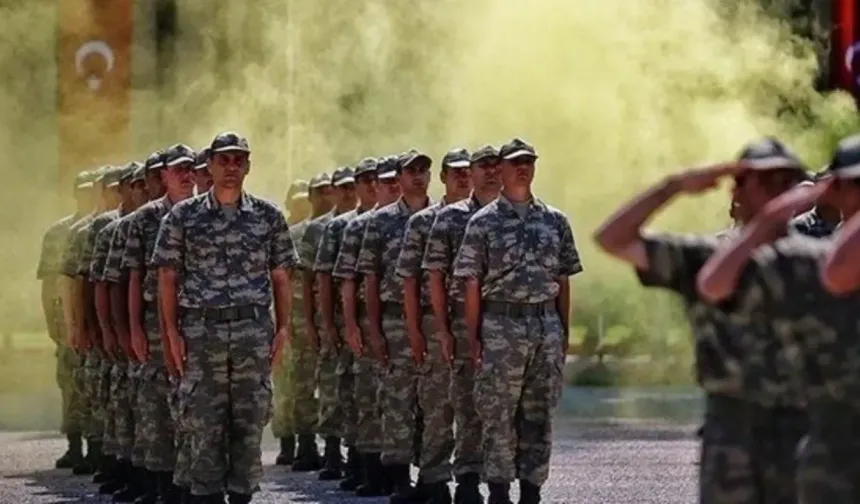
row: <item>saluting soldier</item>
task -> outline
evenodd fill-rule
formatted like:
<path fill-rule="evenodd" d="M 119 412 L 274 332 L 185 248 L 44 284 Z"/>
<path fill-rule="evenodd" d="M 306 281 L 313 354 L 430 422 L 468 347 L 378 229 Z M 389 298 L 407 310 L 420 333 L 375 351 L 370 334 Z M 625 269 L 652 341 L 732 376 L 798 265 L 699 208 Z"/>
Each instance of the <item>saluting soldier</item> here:
<path fill-rule="evenodd" d="M 800 233 L 812 237 L 821 238 L 830 236 L 842 220 L 841 212 L 835 199 L 836 191 L 831 190 L 824 193 L 818 200 L 814 202 L 814 207 L 792 219 L 789 224 L 791 228 Z M 814 182 L 820 182 L 830 176 L 829 165 L 814 176 Z"/>
<path fill-rule="evenodd" d="M 432 335 L 438 342 L 440 356 L 452 364 L 450 395 L 453 405 L 455 429 L 453 470 L 457 481 L 455 502 L 459 504 L 483 504 L 479 486 L 483 463 L 481 423 L 474 394 L 475 384 L 475 373 L 470 361 L 468 332 L 465 319 L 465 284 L 452 276 L 453 263 L 462 242 L 468 221 L 478 210 L 497 198 L 501 187 L 499 172 L 499 154 L 496 148 L 486 145 L 473 152 L 470 159 L 470 173 L 473 190 L 472 195 L 465 200 L 440 209 L 430 231 L 421 267 L 428 272 L 435 324 Z"/>
<path fill-rule="evenodd" d="M 196 502 L 223 502 L 225 489 L 231 504 L 248 504 L 262 477 L 261 448 L 263 429 L 270 419 L 272 395 L 271 370 L 291 332 L 291 274 L 298 261 L 285 218 L 276 205 L 243 191 L 243 182 L 250 169 L 250 150 L 246 139 L 230 131 L 216 136 L 210 146 L 209 170 L 214 179 L 211 191 L 173 206 L 163 220 L 150 266 L 159 268 L 159 302 L 173 363 L 182 375 L 179 397 L 184 413 L 190 452 L 191 493 Z M 274 302 L 275 324 L 269 310 Z"/>

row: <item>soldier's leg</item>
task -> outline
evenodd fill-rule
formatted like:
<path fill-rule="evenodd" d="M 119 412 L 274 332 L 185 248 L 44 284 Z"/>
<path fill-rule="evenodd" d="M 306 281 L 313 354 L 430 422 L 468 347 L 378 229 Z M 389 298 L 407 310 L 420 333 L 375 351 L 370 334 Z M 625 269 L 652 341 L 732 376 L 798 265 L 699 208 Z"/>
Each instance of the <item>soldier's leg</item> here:
<path fill-rule="evenodd" d="M 62 421 L 61 432 L 66 435 L 68 446 L 66 453 L 57 460 L 55 464 L 57 468 L 69 469 L 82 462 L 83 458 L 81 414 L 80 409 L 80 399 L 75 380 L 74 372 L 79 360 L 77 354 L 73 349 L 61 344 L 58 348 L 57 357 L 57 381 L 60 388 L 62 400 Z"/>
<path fill-rule="evenodd" d="M 228 332 L 231 343 L 231 371 L 229 385 L 229 425 L 226 438 L 229 444 L 229 470 L 226 480 L 231 504 L 247 504 L 262 479 L 261 446 L 263 431 L 272 414 L 272 389 L 269 359 L 271 336 L 275 332 L 272 321 L 267 312 L 263 317 L 233 322 L 223 325 L 221 330 Z"/>
<path fill-rule="evenodd" d="M 765 425 L 766 430 L 753 437 L 759 441 L 760 462 L 763 468 L 765 495 L 765 501 L 769 504 L 796 503 L 798 499 L 797 488 L 797 448 L 800 441 L 808 432 L 808 416 L 804 410 L 797 408 L 769 408 L 760 416 L 769 420 Z M 767 444 L 761 447 L 762 441 Z"/>
<path fill-rule="evenodd" d="M 476 375 L 469 354 L 467 329 L 463 317 L 456 317 L 451 320 L 452 331 L 456 339 L 455 344 L 457 353 L 451 379 L 450 395 L 454 412 L 455 440 L 453 470 L 457 480 L 456 503 L 469 504 L 482 502 L 479 490 L 480 475 L 482 471 L 483 461 L 481 422 L 477 409 L 474 393 Z"/>
<path fill-rule="evenodd" d="M 481 335 L 483 347 L 482 367 L 477 373 L 475 391 L 476 400 L 482 421 L 482 436 L 484 447 L 483 479 L 487 482 L 490 492 L 490 501 L 504 502 L 508 499 L 510 484 L 517 476 L 516 456 L 518 447 L 517 434 L 515 426 L 528 356 L 528 333 L 525 319 L 507 317 L 486 313 L 482 320 Z"/>
<path fill-rule="evenodd" d="M 293 419 L 298 444 L 296 458 L 291 470 L 300 472 L 307 471 L 314 471 L 320 468 L 320 463 L 316 440 L 316 429 L 318 421 L 318 407 L 315 395 L 317 386 L 316 373 L 318 356 L 307 338 L 304 319 L 299 313 L 294 313 L 293 320 L 294 338 L 293 355 L 294 398 Z"/>
<path fill-rule="evenodd" d="M 274 389 L 274 409 L 272 421 L 272 433 L 280 442 L 280 452 L 276 458 L 275 465 L 292 465 L 295 459 L 294 407 L 295 403 L 294 372 L 292 349 L 291 345 L 285 345 L 278 367 L 274 369 L 272 373 Z"/>
<path fill-rule="evenodd" d="M 378 400 L 381 368 L 371 355 L 364 353 L 361 357 L 355 358 L 353 366 L 355 379 L 354 384 L 354 395 L 356 406 L 356 421 L 357 425 L 356 448 L 362 457 L 364 462 L 366 481 L 356 489 L 356 495 L 364 497 L 370 497 L 386 495 L 384 487 L 383 468 L 381 463 L 382 435 L 381 410 Z M 362 331 L 366 334 L 367 329 L 363 324 Z"/>
<path fill-rule="evenodd" d="M 118 470 L 119 479 L 123 486 L 122 491 L 127 492 L 129 488 L 133 488 L 136 484 L 136 476 L 132 462 L 132 454 L 134 446 L 134 415 L 133 411 L 134 403 L 133 399 L 134 389 L 131 378 L 135 364 L 127 361 L 123 361 L 116 364 L 116 373 L 113 379 L 115 390 L 113 398 L 115 411 Z"/>
<path fill-rule="evenodd" d="M 106 483 L 99 490 L 103 493 L 112 493 L 117 490 L 117 457 L 118 448 L 115 436 L 116 424 L 112 399 L 115 388 L 113 382 L 113 360 L 103 355 L 100 368 L 99 387 L 99 401 L 103 412 L 102 455 L 97 473 L 92 480 L 97 483 Z"/>
<path fill-rule="evenodd" d="M 171 393 L 168 400 L 174 427 L 175 464 L 173 472 L 173 492 L 176 494 L 173 502 L 181 502 L 182 498 L 190 493 L 190 480 L 188 474 L 189 461 L 185 431 L 185 427 L 183 421 L 185 413 L 182 408 L 183 405 L 180 399 L 181 378 L 171 377 L 170 381 Z"/>
<path fill-rule="evenodd" d="M 354 362 L 352 351 L 344 343 L 339 350 L 339 361 L 337 369 L 337 392 L 342 411 L 342 434 L 343 442 L 347 449 L 347 462 L 344 473 L 346 477 L 339 485 L 340 490 L 352 492 L 364 482 L 364 465 L 356 447 L 357 433 L 357 412 L 355 398 L 355 378 L 353 366 Z"/>
<path fill-rule="evenodd" d="M 431 315 L 425 315 L 422 321 L 422 331 L 427 339 L 427 353 L 426 362 L 418 381 L 418 392 L 419 406 L 423 414 L 422 442 L 420 452 L 420 466 L 421 482 L 428 487 L 429 497 L 442 502 L 450 499 L 447 483 L 451 478 L 452 467 L 450 462 L 454 447 L 453 432 L 453 411 L 449 394 L 451 375 L 450 363 L 443 362 L 441 348 L 438 341 L 434 336 L 435 321 Z"/>
<path fill-rule="evenodd" d="M 326 346 L 320 350 L 318 362 L 319 414 L 318 432 L 325 440 L 323 469 L 319 476 L 320 480 L 333 480 L 340 479 L 342 475 L 341 470 L 342 455 L 340 447 L 343 422 L 343 407 L 338 396 L 337 379 L 337 373 L 339 361 L 339 353 L 337 349 Z"/>
<path fill-rule="evenodd" d="M 829 401 L 816 401 L 810 401 L 810 428 L 808 436 L 800 444 L 798 451 L 798 500 L 799 504 L 860 502 L 860 471 L 858 471 L 858 458 L 860 458 L 860 437 L 857 426 L 860 425 L 860 420 L 850 407 L 834 404 Z"/>
<path fill-rule="evenodd" d="M 229 334 L 218 325 L 205 321 L 198 314 L 185 314 L 182 318 L 182 333 L 186 346 L 186 369 L 181 381 L 179 398 L 181 407 L 185 412 L 184 425 L 190 463 L 188 473 L 191 484 L 191 494 L 197 496 L 217 496 L 224 492 L 224 482 L 229 470 L 227 438 L 228 434 L 230 387 L 228 380 L 228 358 L 230 354 Z M 232 464 L 240 464 L 239 460 L 233 460 Z"/>
<path fill-rule="evenodd" d="M 413 360 L 403 317 L 385 314 L 382 320 L 382 330 L 387 342 L 389 363 L 382 385 L 384 392 L 382 396 L 383 406 L 382 420 L 384 436 L 383 441 L 382 462 L 392 479 L 394 490 L 391 502 L 404 502 L 413 498 L 414 490 L 411 485 L 410 466 L 414 452 L 414 439 L 416 426 L 415 409 L 417 398 L 417 371 Z"/>
<path fill-rule="evenodd" d="M 100 359 L 96 349 L 90 349 L 84 354 L 80 371 L 80 388 L 84 401 L 85 413 L 84 435 L 87 441 L 87 452 L 84 462 L 73 468 L 73 474 L 84 475 L 94 473 L 101 455 L 101 448 L 103 424 L 103 414 L 98 399 L 100 364 Z"/>
<path fill-rule="evenodd" d="M 149 362 L 144 364 L 136 364 L 130 369 L 131 393 L 130 397 L 133 429 L 133 443 L 131 449 L 132 478 L 128 485 L 121 493 L 119 502 L 133 501 L 147 493 L 148 489 L 154 485 L 153 479 L 145 469 L 146 453 L 150 440 L 153 436 L 153 426 L 145 421 L 148 413 L 146 389 L 142 384 L 143 378 L 150 366 Z"/>

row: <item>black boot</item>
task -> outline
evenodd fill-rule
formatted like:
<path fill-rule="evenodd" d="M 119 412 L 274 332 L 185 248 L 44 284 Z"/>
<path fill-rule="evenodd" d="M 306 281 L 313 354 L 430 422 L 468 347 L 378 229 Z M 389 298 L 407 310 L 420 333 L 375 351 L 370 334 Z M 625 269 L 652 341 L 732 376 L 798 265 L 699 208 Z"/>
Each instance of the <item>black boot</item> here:
<path fill-rule="evenodd" d="M 96 476 L 102 475 L 102 483 L 99 488 L 99 493 L 105 495 L 111 495 L 125 487 L 126 476 L 124 473 L 124 465 L 114 457 L 104 456 L 104 460 L 99 472 L 94 475 L 93 480 L 94 484 L 98 482 Z"/>
<path fill-rule="evenodd" d="M 364 459 L 354 447 L 349 447 L 347 454 L 347 477 L 339 483 L 339 488 L 344 491 L 353 492 L 366 481 L 366 473 Z"/>
<path fill-rule="evenodd" d="M 510 497 L 510 483 L 498 483 L 488 482 L 489 496 L 486 504 L 512 504 Z"/>
<path fill-rule="evenodd" d="M 392 479 L 393 487 L 393 491 L 389 498 L 389 504 L 413 504 L 416 500 L 416 491 L 411 482 L 410 471 L 410 466 L 407 464 L 385 466 L 385 471 L 389 473 Z"/>
<path fill-rule="evenodd" d="M 326 436 L 325 441 L 324 468 L 319 473 L 319 481 L 332 481 L 341 479 L 342 475 L 341 469 L 342 467 L 342 456 L 340 448 L 340 438 L 333 436 Z"/>
<path fill-rule="evenodd" d="M 80 433 L 71 433 L 66 436 L 68 444 L 67 450 L 60 458 L 56 460 L 55 465 L 56 469 L 71 469 L 82 462 L 84 459 L 82 448 L 82 439 Z"/>
<path fill-rule="evenodd" d="M 454 504 L 483 504 L 484 501 L 479 488 L 480 478 L 477 473 L 467 473 L 456 477 L 457 483 L 454 500 Z"/>
<path fill-rule="evenodd" d="M 305 472 L 316 471 L 320 469 L 320 459 L 314 434 L 300 434 L 298 437 L 298 446 L 297 459 L 292 465 L 292 470 L 296 472 Z"/>
<path fill-rule="evenodd" d="M 228 504 L 250 504 L 252 497 L 250 494 L 243 494 L 232 492 L 228 492 Z"/>
<path fill-rule="evenodd" d="M 379 453 L 368 453 L 361 455 L 363 462 L 365 481 L 355 489 L 355 495 L 359 497 L 372 497 L 387 496 L 391 494 L 390 489 L 386 494 L 384 480 L 386 474 L 381 462 Z"/>
<path fill-rule="evenodd" d="M 425 485 L 425 489 L 418 498 L 415 502 L 420 502 L 423 504 L 452 504 L 452 497 L 447 482 L 444 481 Z"/>
<path fill-rule="evenodd" d="M 126 503 L 133 502 L 143 494 L 143 469 L 132 466 L 128 461 L 125 478 L 125 486 L 121 489 L 113 494 L 113 501 Z"/>
<path fill-rule="evenodd" d="M 173 484 L 173 472 L 156 472 L 158 495 L 160 499 L 160 504 L 180 504 L 181 492 L 180 488 Z"/>
<path fill-rule="evenodd" d="M 192 504 L 192 497 L 191 492 L 189 487 L 180 487 L 180 504 Z"/>
<path fill-rule="evenodd" d="M 520 490 L 520 495 L 519 504 L 540 504 L 541 500 L 541 487 L 524 480 L 519 480 Z"/>
<path fill-rule="evenodd" d="M 156 504 L 158 500 L 158 479 L 156 473 L 145 469 L 139 469 L 139 485 L 140 485 L 137 498 L 133 502 L 136 504 Z"/>
<path fill-rule="evenodd" d="M 276 458 L 275 465 L 291 465 L 295 462 L 296 441 L 295 436 L 290 435 L 282 438 L 280 438 L 280 452 Z"/>
<path fill-rule="evenodd" d="M 79 464 L 73 467 L 72 472 L 76 475 L 90 475 L 94 474 L 98 462 L 101 455 L 101 441 L 93 441 L 87 440 L 87 454 Z"/>

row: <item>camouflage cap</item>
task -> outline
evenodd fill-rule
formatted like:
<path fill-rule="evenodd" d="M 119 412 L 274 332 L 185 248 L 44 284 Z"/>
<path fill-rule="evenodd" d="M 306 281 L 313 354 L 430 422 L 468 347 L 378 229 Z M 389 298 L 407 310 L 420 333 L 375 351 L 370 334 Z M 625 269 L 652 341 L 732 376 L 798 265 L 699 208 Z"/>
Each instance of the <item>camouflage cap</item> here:
<path fill-rule="evenodd" d="M 344 167 L 335 171 L 332 177 L 332 185 L 336 187 L 349 184 L 355 184 L 354 171 L 349 167 Z"/>
<path fill-rule="evenodd" d="M 165 167 L 164 156 L 164 151 L 158 150 L 149 155 L 145 161 L 144 164 L 145 169 L 147 172 L 160 169 Z"/>
<path fill-rule="evenodd" d="M 860 178 L 860 135 L 853 135 L 843 139 L 838 143 L 833 155 L 830 163 L 827 168 L 827 172 L 831 175 L 843 179 L 855 179 Z"/>
<path fill-rule="evenodd" d="M 355 178 L 366 173 L 376 173 L 378 166 L 378 160 L 372 157 L 368 157 L 361 160 L 356 167 L 354 174 Z"/>
<path fill-rule="evenodd" d="M 474 164 L 479 162 L 486 161 L 492 161 L 496 162 L 500 159 L 499 152 L 496 148 L 491 145 L 485 145 L 472 152 L 470 161 Z"/>
<path fill-rule="evenodd" d="M 207 168 L 207 164 L 209 156 L 210 149 L 211 148 L 207 146 L 200 150 L 196 154 L 194 170 L 201 170 Z"/>
<path fill-rule="evenodd" d="M 124 172 L 123 167 L 110 166 L 104 173 L 101 178 L 101 182 L 105 188 L 111 187 L 115 187 L 119 185 L 122 176 Z"/>
<path fill-rule="evenodd" d="M 398 176 L 399 156 L 393 155 L 382 157 L 379 161 L 377 169 L 377 180 L 383 180 L 395 178 Z"/>
<path fill-rule="evenodd" d="M 132 184 L 145 181 L 146 171 L 145 167 L 141 164 L 137 162 L 137 167 L 133 170 L 132 175 L 130 182 Z"/>
<path fill-rule="evenodd" d="M 141 164 L 137 162 L 130 162 L 123 166 L 121 175 L 120 180 L 120 184 L 128 184 L 132 183 L 135 175 L 139 168 L 143 168 Z"/>
<path fill-rule="evenodd" d="M 185 163 L 189 163 L 194 164 L 196 160 L 196 153 L 192 148 L 184 144 L 175 144 L 167 149 L 165 153 L 165 165 L 168 167 L 176 166 Z"/>
<path fill-rule="evenodd" d="M 405 168 L 417 163 L 422 163 L 428 166 L 432 165 L 432 158 L 428 155 L 419 151 L 416 149 L 412 148 L 401 155 L 399 159 L 399 169 Z"/>
<path fill-rule="evenodd" d="M 104 166 L 97 168 L 94 172 L 94 183 L 98 185 L 105 185 L 105 178 L 109 171 L 113 167 L 108 165 L 109 166 Z"/>
<path fill-rule="evenodd" d="M 299 179 L 293 182 L 288 189 L 286 197 L 291 200 L 294 199 L 303 199 L 308 197 L 309 193 L 309 185 L 307 181 Z"/>
<path fill-rule="evenodd" d="M 780 169 L 796 170 L 805 173 L 807 169 L 795 153 L 790 150 L 783 142 L 776 138 L 772 137 L 765 137 L 765 138 L 754 141 L 746 145 L 738 156 L 738 161 L 742 161 L 749 166 L 752 170 L 761 171 L 766 171 Z"/>
<path fill-rule="evenodd" d="M 310 181 L 309 188 L 312 189 L 316 189 L 328 186 L 332 184 L 331 176 L 327 173 L 323 172 L 313 177 Z"/>
<path fill-rule="evenodd" d="M 234 132 L 223 132 L 216 136 L 211 143 L 210 148 L 210 154 L 233 151 L 251 153 L 247 139 Z"/>
<path fill-rule="evenodd" d="M 93 172 L 89 171 L 83 171 L 78 173 L 75 177 L 75 189 L 81 189 L 92 188 L 94 184 L 94 176 Z"/>
<path fill-rule="evenodd" d="M 534 147 L 522 139 L 516 138 L 500 147 L 499 155 L 502 159 L 511 160 L 521 158 L 530 158 L 536 160 L 538 156 Z"/>
<path fill-rule="evenodd" d="M 457 148 L 449 151 L 445 154 L 442 160 L 442 169 L 455 168 L 468 168 L 471 164 L 471 156 L 467 149 L 461 148 Z"/>

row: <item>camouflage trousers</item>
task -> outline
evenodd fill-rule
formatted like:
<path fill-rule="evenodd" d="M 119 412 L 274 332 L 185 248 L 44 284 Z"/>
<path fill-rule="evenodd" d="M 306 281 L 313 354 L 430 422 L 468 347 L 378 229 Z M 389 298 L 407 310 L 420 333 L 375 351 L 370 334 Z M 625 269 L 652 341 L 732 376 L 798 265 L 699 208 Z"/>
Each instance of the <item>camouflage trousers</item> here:
<path fill-rule="evenodd" d="M 186 345 L 186 368 L 179 388 L 178 401 L 190 463 L 187 472 L 192 495 L 209 495 L 226 490 L 242 494 L 252 494 L 262 478 L 261 445 L 263 432 L 272 415 L 272 389 L 269 353 L 275 329 L 267 309 L 261 309 L 260 317 L 230 322 L 215 322 L 205 319 L 199 310 L 185 310 L 182 316 L 181 329 Z"/>
<path fill-rule="evenodd" d="M 110 393 L 111 401 L 111 409 L 114 420 L 113 438 L 116 443 L 116 455 L 123 460 L 131 460 L 134 443 L 134 433 L 135 429 L 134 418 L 134 401 L 136 390 L 136 383 L 132 377 L 136 364 L 124 359 L 114 363 L 111 376 L 111 389 Z"/>
<path fill-rule="evenodd" d="M 308 338 L 308 334 L 305 326 L 306 321 L 301 315 L 293 313 L 294 343 L 292 350 L 294 403 L 293 418 L 295 433 L 299 435 L 315 434 L 319 417 L 318 412 L 318 401 L 316 397 L 317 384 L 316 379 L 318 355 Z"/>
<path fill-rule="evenodd" d="M 421 443 L 419 453 L 419 464 L 422 481 L 429 484 L 447 481 L 451 479 L 452 468 L 451 459 L 454 447 L 454 438 L 453 427 L 454 415 L 450 397 L 451 367 L 443 360 L 440 342 L 435 336 L 435 318 L 431 313 L 422 318 L 422 332 L 425 336 L 427 353 L 426 360 L 418 380 L 418 406 L 422 415 Z"/>
<path fill-rule="evenodd" d="M 57 359 L 56 374 L 56 380 L 61 393 L 62 408 L 61 433 L 66 434 L 83 433 L 88 413 L 85 409 L 83 394 L 79 382 L 75 379 L 76 369 L 81 366 L 82 360 L 77 351 L 61 343 L 57 348 L 56 355 Z"/>
<path fill-rule="evenodd" d="M 173 470 L 175 464 L 174 427 L 168 402 L 171 390 L 164 362 L 165 357 L 161 337 L 161 331 L 156 310 L 146 309 L 144 315 L 144 329 L 147 336 L 149 351 L 149 360 L 140 365 L 137 395 L 137 416 L 134 421 L 143 427 L 136 431 L 135 444 L 140 443 L 145 455 L 144 467 L 149 470 L 159 472 Z"/>
<path fill-rule="evenodd" d="M 88 406 L 90 410 L 90 417 L 85 432 L 87 440 L 101 442 L 103 437 L 103 432 L 105 420 L 104 413 L 104 405 L 101 400 L 102 392 L 102 379 L 101 364 L 102 358 L 98 350 L 94 349 L 90 349 L 86 354 L 84 366 L 84 373 L 83 377 L 86 397 Z"/>
<path fill-rule="evenodd" d="M 102 442 L 102 450 L 104 454 L 114 456 L 118 455 L 119 448 L 116 436 L 116 419 L 113 401 L 114 398 L 112 394 L 115 390 L 113 383 L 113 375 L 114 361 L 107 356 L 103 356 L 100 365 L 99 400 L 103 411 Z"/>
<path fill-rule="evenodd" d="M 354 447 L 357 440 L 357 407 L 355 397 L 355 375 L 353 370 L 354 356 L 348 346 L 344 344 L 340 348 L 338 352 L 338 361 L 336 369 L 336 387 L 338 400 L 340 404 L 341 414 L 341 420 L 340 437 L 342 437 L 344 444 L 349 447 Z"/>
<path fill-rule="evenodd" d="M 277 438 L 282 438 L 295 434 L 294 421 L 295 396 L 293 350 L 290 345 L 285 345 L 282 354 L 279 366 L 273 370 L 272 375 L 274 387 L 274 409 L 271 427 L 273 435 Z"/>
<path fill-rule="evenodd" d="M 322 436 L 342 436 L 344 410 L 338 394 L 338 369 L 340 361 L 340 352 L 338 348 L 333 348 L 327 345 L 321 345 L 317 363 L 317 374 L 316 379 L 319 391 L 317 432 Z"/>
<path fill-rule="evenodd" d="M 540 486 L 548 477 L 552 438 L 552 414 L 561 394 L 564 359 L 562 347 L 563 330 L 558 315 L 554 313 L 537 316 L 514 317 L 485 312 L 482 319 L 481 336 L 483 345 L 482 366 L 476 379 L 475 396 L 483 426 L 484 459 L 483 480 L 490 482 L 507 483 L 519 478 Z"/>
<path fill-rule="evenodd" d="M 798 448 L 798 503 L 803 504 L 826 503 L 840 504 L 860 502 L 860 412 L 848 405 L 829 401 L 818 400 L 810 402 L 810 429 L 808 437 L 801 442 Z"/>
<path fill-rule="evenodd" d="M 454 414 L 454 423 L 456 427 L 454 433 L 454 453 L 453 470 L 455 475 L 461 475 L 469 473 L 481 474 L 483 463 L 482 436 L 482 425 L 477 410 L 474 393 L 476 375 L 471 360 L 467 330 L 464 319 L 460 317 L 451 317 L 450 322 L 452 332 L 455 338 L 456 356 L 450 382 L 450 396 Z"/>
<path fill-rule="evenodd" d="M 181 378 L 170 377 L 170 386 L 171 390 L 168 402 L 174 427 L 175 451 L 175 461 L 173 480 L 174 484 L 183 487 L 190 487 L 191 483 L 189 471 L 191 463 L 190 453 L 190 449 L 187 432 L 184 421 L 184 413 L 182 409 L 182 404 L 180 400 Z"/>
<path fill-rule="evenodd" d="M 385 466 L 408 464 L 415 458 L 415 449 L 418 400 L 418 383 L 421 370 L 417 369 L 413 359 L 404 317 L 387 313 L 382 316 L 382 332 L 387 344 L 389 361 L 388 366 L 383 372 L 381 387 L 385 391 L 381 394 L 383 443 L 382 448 L 382 461 Z"/>

